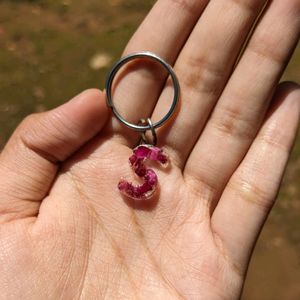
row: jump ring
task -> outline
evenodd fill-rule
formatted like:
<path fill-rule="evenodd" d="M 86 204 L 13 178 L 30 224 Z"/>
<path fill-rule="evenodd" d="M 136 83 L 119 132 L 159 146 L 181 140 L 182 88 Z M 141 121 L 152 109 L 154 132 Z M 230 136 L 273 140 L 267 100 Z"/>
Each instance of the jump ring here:
<path fill-rule="evenodd" d="M 150 118 L 147 118 L 147 120 L 143 119 L 140 120 L 141 125 L 142 124 L 146 124 L 147 123 L 150 127 L 152 135 L 152 142 L 149 142 L 147 139 L 146 135 L 146 131 L 145 131 L 141 133 L 141 137 L 142 141 L 146 144 L 150 144 L 154 146 L 158 145 L 157 144 L 157 136 L 154 126 L 153 128 L 153 124 Z"/>
<path fill-rule="evenodd" d="M 106 90 L 107 104 L 112 110 L 116 118 L 122 123 L 128 127 L 136 131 L 143 132 L 161 127 L 173 114 L 179 101 L 180 93 L 180 87 L 179 82 L 175 73 L 173 69 L 170 65 L 157 55 L 153 53 L 149 52 L 139 52 L 128 55 L 122 58 L 114 65 L 107 78 L 106 85 Z M 138 58 L 147 58 L 155 61 L 161 64 L 168 72 L 173 82 L 174 90 L 174 96 L 172 104 L 169 110 L 165 116 L 161 120 L 157 122 L 152 124 L 151 119 L 150 121 L 152 125 L 148 122 L 148 125 L 141 126 L 133 124 L 125 120 L 119 113 L 114 105 L 112 95 L 112 89 L 113 81 L 117 73 L 121 68 L 124 65 L 128 62 Z"/>

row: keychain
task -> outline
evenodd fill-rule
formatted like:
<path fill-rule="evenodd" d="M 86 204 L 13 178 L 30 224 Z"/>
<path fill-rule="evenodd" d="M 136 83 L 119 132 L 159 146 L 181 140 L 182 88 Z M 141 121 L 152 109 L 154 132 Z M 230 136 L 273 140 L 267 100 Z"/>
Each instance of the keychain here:
<path fill-rule="evenodd" d="M 156 129 L 165 124 L 174 113 L 179 100 L 180 92 L 180 86 L 176 75 L 172 67 L 160 57 L 153 53 L 149 52 L 140 52 L 138 53 L 134 53 L 124 57 L 115 64 L 109 74 L 106 83 L 107 105 L 111 108 L 113 113 L 118 120 L 130 129 L 137 131 L 141 133 L 141 142 L 133 151 L 133 155 L 129 158 L 129 162 L 133 170 L 138 177 L 142 178 L 144 182 L 140 185 L 136 185 L 123 179 L 121 179 L 118 185 L 119 191 L 124 195 L 135 200 L 146 200 L 151 198 L 154 194 L 157 188 L 158 182 L 158 178 L 154 170 L 146 167 L 144 161 L 149 160 L 156 161 L 165 166 L 168 162 L 168 157 L 164 150 L 156 146 L 157 144 L 157 140 Z M 113 81 L 118 71 L 127 63 L 135 59 L 142 59 L 140 58 L 150 59 L 161 64 L 168 72 L 173 82 L 174 90 L 174 96 L 172 104 L 168 112 L 160 121 L 153 123 L 150 118 L 145 119 L 141 119 L 137 125 L 128 122 L 121 116 L 115 107 L 112 97 L 112 91 Z M 146 137 L 146 132 L 150 130 L 151 131 L 152 137 L 152 141 L 148 141 Z"/>

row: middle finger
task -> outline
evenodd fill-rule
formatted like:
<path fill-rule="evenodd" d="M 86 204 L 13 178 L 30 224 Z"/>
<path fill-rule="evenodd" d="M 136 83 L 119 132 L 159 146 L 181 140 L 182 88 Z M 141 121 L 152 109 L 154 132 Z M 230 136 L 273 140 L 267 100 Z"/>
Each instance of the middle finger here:
<path fill-rule="evenodd" d="M 229 77 L 238 55 L 244 42 L 263 7 L 265 1 L 259 0 L 247 0 L 243 1 L 229 0 L 211 0 L 179 56 L 174 67 L 180 81 L 182 90 L 182 103 L 180 111 L 172 125 L 158 130 L 158 135 L 160 143 L 165 144 L 179 167 L 183 167 L 185 161 L 198 138 L 210 113 L 223 90 Z M 167 99 L 171 100 L 173 92 L 171 86 L 167 86 L 162 94 L 163 101 L 159 101 L 155 109 L 153 116 L 154 121 L 161 119 L 162 115 L 167 111 L 169 103 Z"/>

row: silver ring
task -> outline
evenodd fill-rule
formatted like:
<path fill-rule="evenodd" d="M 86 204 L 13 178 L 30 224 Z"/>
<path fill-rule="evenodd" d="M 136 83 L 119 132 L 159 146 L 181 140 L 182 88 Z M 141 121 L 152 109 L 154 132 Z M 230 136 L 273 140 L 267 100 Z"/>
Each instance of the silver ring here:
<path fill-rule="evenodd" d="M 175 110 L 179 100 L 180 94 L 180 87 L 179 82 L 175 73 L 172 67 L 166 62 L 161 58 L 155 54 L 147 51 L 148 52 L 140 52 L 131 54 L 122 58 L 115 64 L 110 72 L 109 72 L 106 83 L 106 90 L 107 104 L 112 110 L 116 118 L 122 123 L 128 127 L 136 131 L 143 132 L 147 130 L 151 130 L 151 128 L 155 129 L 162 126 L 173 114 Z M 167 114 L 159 121 L 151 125 L 149 124 L 144 126 L 132 124 L 124 119 L 117 110 L 114 105 L 112 97 L 112 89 L 113 81 L 117 73 L 121 68 L 124 65 L 128 62 L 138 58 L 148 58 L 157 62 L 161 64 L 168 72 L 172 79 L 174 88 L 174 96 L 172 104 Z"/>

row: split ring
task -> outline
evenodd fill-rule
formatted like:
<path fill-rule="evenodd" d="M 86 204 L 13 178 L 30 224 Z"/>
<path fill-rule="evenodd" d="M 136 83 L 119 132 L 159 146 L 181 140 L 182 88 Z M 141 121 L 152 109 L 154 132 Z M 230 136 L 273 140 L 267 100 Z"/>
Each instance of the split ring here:
<path fill-rule="evenodd" d="M 143 132 L 149 130 L 153 130 L 161 126 L 168 121 L 173 114 L 179 101 L 180 93 L 180 87 L 178 79 L 173 69 L 170 65 L 157 55 L 151 52 L 140 52 L 131 54 L 120 59 L 113 67 L 108 76 L 106 83 L 106 89 L 107 105 L 112 109 L 113 113 L 118 120 L 126 126 L 136 131 Z M 118 71 L 127 63 L 135 59 L 139 59 L 141 58 L 145 58 L 153 60 L 161 64 L 168 72 L 173 82 L 174 91 L 174 95 L 171 107 L 165 116 L 159 121 L 155 123 L 146 125 L 145 126 L 133 124 L 124 119 L 117 110 L 113 102 L 112 91 L 113 81 Z"/>

